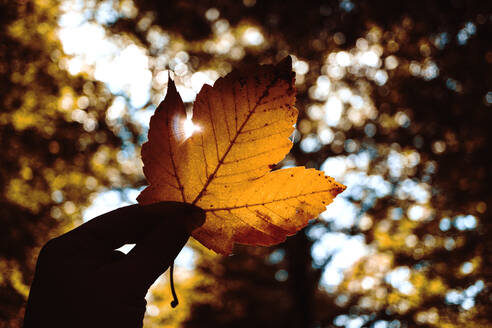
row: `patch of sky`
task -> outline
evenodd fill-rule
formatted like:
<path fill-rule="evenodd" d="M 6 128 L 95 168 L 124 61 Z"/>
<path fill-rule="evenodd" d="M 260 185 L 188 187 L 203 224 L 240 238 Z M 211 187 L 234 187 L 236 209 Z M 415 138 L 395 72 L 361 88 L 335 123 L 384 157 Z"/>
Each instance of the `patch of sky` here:
<path fill-rule="evenodd" d="M 285 250 L 281 249 L 277 249 L 274 251 L 268 256 L 267 261 L 268 264 L 276 264 L 281 263 L 285 256 Z"/>
<path fill-rule="evenodd" d="M 396 221 L 401 219 L 401 218 L 403 215 L 403 209 L 398 207 L 399 208 L 395 208 L 391 209 L 390 216 L 391 219 Z"/>
<path fill-rule="evenodd" d="M 364 190 L 363 186 L 359 185 L 354 185 L 350 190 L 350 198 L 351 198 L 356 201 L 360 201 L 364 196 Z"/>
<path fill-rule="evenodd" d="M 343 194 L 335 199 L 325 212 L 320 215 L 320 218 L 330 223 L 332 228 L 336 230 L 350 228 L 356 223 L 356 219 L 364 212 L 373 207 L 377 199 L 389 195 L 392 191 L 392 185 L 380 175 L 367 175 L 366 171 L 371 159 L 371 153 L 368 151 L 362 151 L 357 154 L 352 154 L 348 156 L 338 156 L 329 158 L 321 165 L 321 169 L 328 175 L 345 184 L 347 188 Z M 361 201 L 360 208 L 349 200 Z"/>
<path fill-rule="evenodd" d="M 367 320 L 367 316 L 340 315 L 336 317 L 335 318 L 333 322 L 336 326 L 338 326 L 348 328 L 359 328 L 363 327 Z"/>
<path fill-rule="evenodd" d="M 342 180 L 350 169 L 366 170 L 368 166 L 373 155 L 370 150 L 363 150 L 356 154 L 352 154 L 348 156 L 337 156 L 328 158 L 322 163 L 321 168 L 326 174 L 338 180 Z"/>
<path fill-rule="evenodd" d="M 120 17 L 120 16 L 116 10 L 114 9 L 114 5 L 112 0 L 107 0 L 100 3 L 95 14 L 95 18 L 98 23 L 101 24 L 108 25 L 112 24 L 117 21 Z"/>
<path fill-rule="evenodd" d="M 176 85 L 177 90 L 181 97 L 184 103 L 190 103 L 194 101 L 196 97 L 196 93 L 193 90 L 193 89 L 185 87 L 180 85 Z"/>
<path fill-rule="evenodd" d="M 177 267 L 179 268 L 183 268 L 189 270 L 193 270 L 195 267 L 196 259 L 197 255 L 194 250 L 190 247 L 189 246 L 185 246 L 181 251 L 176 258 L 174 262 Z"/>
<path fill-rule="evenodd" d="M 365 151 L 361 151 L 358 153 L 349 155 L 347 159 L 350 161 L 350 165 L 356 168 L 361 170 L 365 170 L 368 169 L 370 162 L 371 158 L 371 154 L 369 151 L 363 150 Z"/>
<path fill-rule="evenodd" d="M 319 215 L 320 219 L 330 223 L 333 230 L 340 230 L 349 228 L 353 226 L 359 214 L 359 208 L 355 204 L 351 202 L 345 197 L 337 197 L 324 212 Z"/>
<path fill-rule="evenodd" d="M 144 130 L 143 133 L 146 134 L 147 130 L 148 130 L 151 116 L 154 114 L 156 107 L 155 108 L 154 104 L 143 109 L 137 110 L 132 114 L 133 121 L 137 123 Z"/>
<path fill-rule="evenodd" d="M 124 141 L 121 147 L 121 149 L 118 153 L 118 160 L 121 160 L 130 159 L 134 157 L 136 150 L 136 148 L 133 142 L 129 141 L 125 140 L 127 141 Z"/>
<path fill-rule="evenodd" d="M 352 153 L 358 150 L 358 143 L 355 141 L 351 139 L 346 139 L 344 143 L 344 148 L 346 152 L 351 153 Z"/>
<path fill-rule="evenodd" d="M 458 33 L 456 37 L 459 45 L 465 45 L 470 37 L 476 33 L 476 25 L 472 22 L 466 22 L 464 26 Z"/>
<path fill-rule="evenodd" d="M 130 188 L 106 190 L 98 194 L 90 206 L 83 211 L 83 220 L 86 222 L 98 216 L 121 207 L 131 205 L 136 203 L 136 199 L 143 187 L 139 188 Z M 179 254 L 175 261 L 176 267 L 192 270 L 195 265 L 196 255 L 192 248 L 185 246 Z M 119 248 L 119 250 L 127 254 L 134 246 L 134 244 L 128 244 Z"/>
<path fill-rule="evenodd" d="M 464 30 L 463 29 L 458 32 L 457 37 L 458 44 L 462 45 L 466 44 L 467 41 L 469 37 L 468 33 Z"/>
<path fill-rule="evenodd" d="M 322 238 L 323 235 L 328 232 L 328 230 L 325 226 L 317 224 L 312 224 L 314 225 L 309 226 L 306 233 L 308 237 L 309 238 L 313 241 L 315 241 L 321 238 Z"/>
<path fill-rule="evenodd" d="M 413 200 L 419 203 L 426 203 L 430 199 L 431 195 L 429 190 L 430 186 L 424 183 L 420 183 L 414 180 L 408 178 L 397 184 L 395 192 L 396 196 L 400 199 L 408 199 Z"/>
<path fill-rule="evenodd" d="M 338 252 L 342 250 L 342 245 L 347 242 L 348 237 L 345 233 L 332 232 L 328 232 L 320 236 L 313 245 L 311 251 L 313 258 L 313 264 L 318 267 L 321 267 L 333 254 Z"/>
<path fill-rule="evenodd" d="M 388 328 L 388 323 L 389 325 L 388 321 L 381 320 L 377 320 L 379 321 L 374 322 L 372 326 L 374 328 Z"/>
<path fill-rule="evenodd" d="M 470 35 L 472 35 L 476 33 L 476 25 L 472 22 L 468 22 L 466 23 L 464 28 L 466 32 Z"/>
<path fill-rule="evenodd" d="M 382 176 L 378 175 L 367 175 L 366 172 L 359 172 L 355 171 L 347 174 L 343 180 L 343 181 L 347 186 L 346 194 L 349 195 L 352 193 L 352 188 L 357 185 L 361 186 L 375 194 L 376 197 L 381 198 L 386 196 L 390 194 L 392 190 L 392 186 L 390 182 L 386 181 Z"/>
<path fill-rule="evenodd" d="M 118 136 L 123 140 L 123 142 L 127 141 L 131 141 L 132 135 L 132 134 L 128 128 L 124 126 L 121 126 L 118 132 Z"/>
<path fill-rule="evenodd" d="M 410 278 L 410 269 L 405 266 L 401 266 L 403 267 L 398 267 L 392 270 L 387 274 L 385 276 L 385 281 L 393 287 L 397 289 L 402 293 L 406 295 L 411 294 L 414 290 L 413 286 L 409 280 Z"/>
<path fill-rule="evenodd" d="M 464 274 L 468 274 L 472 272 L 473 270 L 473 264 L 470 262 L 466 262 L 464 263 L 463 263 L 460 269 Z"/>
<path fill-rule="evenodd" d="M 454 290 L 447 292 L 445 299 L 447 303 L 452 304 L 460 304 L 463 300 L 463 295 L 461 292 Z"/>
<path fill-rule="evenodd" d="M 447 88 L 456 92 L 460 92 L 462 89 L 461 83 L 458 81 L 451 78 L 448 78 L 446 81 L 446 86 Z"/>
<path fill-rule="evenodd" d="M 278 281 L 283 282 L 287 280 L 289 275 L 287 271 L 283 269 L 279 270 L 275 273 L 275 279 Z"/>
<path fill-rule="evenodd" d="M 453 221 L 453 225 L 459 230 L 463 231 L 464 230 L 471 230 L 476 228 L 477 224 L 477 220 L 475 216 L 471 215 L 460 215 L 455 217 Z"/>
<path fill-rule="evenodd" d="M 324 267 L 322 276 L 319 284 L 328 291 L 333 291 L 340 284 L 343 279 L 343 273 L 357 261 L 362 257 L 368 254 L 369 250 L 364 241 L 363 236 L 359 235 L 353 236 L 349 236 L 343 233 L 327 233 L 314 243 L 311 252 L 313 259 L 313 266 L 320 267 L 327 263 Z"/>
<path fill-rule="evenodd" d="M 355 8 L 355 4 L 352 1 L 348 0 L 342 0 L 339 5 L 341 9 L 345 11 L 346 12 L 350 12 Z"/>
<path fill-rule="evenodd" d="M 126 113 L 127 109 L 127 102 L 125 98 L 126 97 L 119 96 L 115 97 L 112 103 L 106 111 L 106 119 L 110 125 L 113 125 L 117 123 L 123 116 Z"/>
<path fill-rule="evenodd" d="M 62 14 L 58 20 L 58 22 L 59 26 L 67 28 L 70 27 L 75 27 L 80 25 L 87 21 L 90 17 L 90 15 L 87 11 L 85 15 L 84 13 L 79 11 L 71 11 L 67 13 L 63 15 Z"/>
<path fill-rule="evenodd" d="M 492 91 L 490 91 L 485 95 L 485 99 L 487 103 L 487 104 L 491 104 L 492 102 Z"/>
<path fill-rule="evenodd" d="M 374 192 L 370 192 L 372 193 L 369 193 L 362 199 L 361 204 L 361 214 L 362 212 L 366 212 L 369 210 L 374 207 L 375 203 L 376 203 L 377 197 Z"/>
<path fill-rule="evenodd" d="M 428 217 L 426 209 L 423 206 L 419 205 L 412 205 L 408 208 L 407 213 L 407 215 L 409 219 L 413 221 L 417 221 L 422 220 Z"/>
<path fill-rule="evenodd" d="M 123 206 L 131 205 L 136 203 L 136 199 L 138 195 L 143 188 L 136 189 L 132 188 L 126 188 L 122 189 L 117 189 L 107 190 L 100 193 L 98 195 L 94 200 L 89 207 L 84 210 L 83 215 L 83 220 L 87 221 L 95 217 Z"/>
<path fill-rule="evenodd" d="M 430 267 L 431 266 L 431 262 L 423 260 L 424 261 L 420 261 L 414 265 L 414 269 L 420 271 Z"/>
<path fill-rule="evenodd" d="M 98 80 L 105 83 L 113 94 L 123 93 L 129 96 L 131 106 L 135 108 L 140 108 L 144 106 L 150 98 L 152 75 L 149 69 L 149 61 L 145 50 L 133 44 L 131 44 L 122 49 L 115 57 L 107 61 L 102 60 L 97 62 L 94 73 L 94 77 Z"/>
<path fill-rule="evenodd" d="M 451 227 L 451 220 L 449 218 L 445 217 L 440 220 L 439 227 L 441 231 L 448 231 Z"/>
<path fill-rule="evenodd" d="M 388 79 L 388 75 L 385 70 L 377 70 L 375 74 L 374 75 L 374 81 L 380 86 L 384 85 L 387 81 Z"/>
<path fill-rule="evenodd" d="M 464 310 L 468 310 L 472 308 L 475 304 L 475 298 L 483 289 L 485 285 L 482 280 L 478 280 L 472 285 L 463 291 L 456 290 L 452 290 L 447 293 L 445 297 L 445 302 L 449 304 L 460 305 Z"/>
<path fill-rule="evenodd" d="M 357 109 L 361 109 L 364 105 L 364 100 L 361 96 L 357 95 L 351 95 L 349 101 L 352 107 Z"/>
<path fill-rule="evenodd" d="M 61 40 L 64 52 L 69 55 L 80 56 L 89 64 L 96 64 L 97 61 L 103 58 L 111 57 L 117 54 L 119 50 L 116 44 L 108 39 L 107 40 L 104 28 L 97 24 L 88 22 L 83 22 L 82 24 L 62 26 L 58 32 L 58 36 Z"/>
<path fill-rule="evenodd" d="M 113 94 L 123 93 L 129 97 L 131 106 L 139 108 L 145 105 L 150 97 L 152 75 L 149 69 L 149 61 L 145 50 L 134 44 L 122 45 L 107 36 L 105 30 L 101 25 L 87 21 L 88 17 L 74 9 L 69 9 L 60 18 L 58 36 L 61 41 L 65 53 L 72 56 L 68 63 L 67 69 L 72 75 L 76 75 L 88 67 L 93 67 L 94 78 L 106 84 Z"/>
<path fill-rule="evenodd" d="M 315 134 L 311 134 L 303 138 L 303 139 L 300 144 L 300 147 L 302 151 L 306 153 L 310 153 L 318 151 L 321 147 L 321 143 L 317 135 Z"/>
<path fill-rule="evenodd" d="M 411 121 L 409 117 L 405 113 L 400 111 L 395 115 L 395 119 L 400 126 L 404 128 L 406 128 L 410 127 Z"/>
<path fill-rule="evenodd" d="M 325 115 L 324 119 L 325 123 L 329 126 L 336 126 L 338 125 L 342 115 L 344 109 L 344 105 L 343 104 L 338 97 L 334 96 L 330 96 L 324 105 Z"/>
<path fill-rule="evenodd" d="M 389 169 L 390 176 L 393 178 L 398 178 L 401 176 L 404 166 L 404 160 L 403 155 L 393 150 L 392 150 L 388 156 L 387 159 L 387 165 Z"/>
<path fill-rule="evenodd" d="M 374 322 L 372 326 L 370 327 L 375 328 L 400 328 L 401 326 L 400 322 L 398 320 L 388 321 L 383 320 L 379 320 L 375 322 Z"/>
<path fill-rule="evenodd" d="M 80 0 L 66 0 L 61 2 L 60 8 L 64 14 L 60 16 L 58 22 L 60 26 L 74 26 L 79 25 L 93 17 L 94 17 L 97 23 L 107 25 L 111 24 L 118 20 L 121 16 L 114 8 L 114 0 L 108 0 L 102 1 L 97 4 L 97 8 L 94 8 L 96 3 Z"/>
<path fill-rule="evenodd" d="M 436 163 L 433 161 L 428 161 L 427 163 L 426 161 L 425 173 L 430 174 L 431 174 L 435 173 L 436 169 Z"/>
<path fill-rule="evenodd" d="M 435 36 L 434 39 L 434 44 L 437 48 L 441 50 L 448 44 L 449 40 L 449 34 L 446 32 L 442 32 Z"/>
<path fill-rule="evenodd" d="M 421 72 L 421 74 L 424 78 L 426 80 L 431 80 L 435 78 L 439 75 L 439 69 L 436 63 L 435 63 L 431 61 L 426 65 L 423 68 Z"/>
<path fill-rule="evenodd" d="M 375 159 L 378 155 L 379 154 L 378 149 L 372 144 L 373 143 L 363 142 L 361 146 L 362 149 L 364 149 L 360 152 L 367 152 L 369 156 L 370 159 Z M 371 124 L 373 123 L 368 123 Z"/>
<path fill-rule="evenodd" d="M 381 63 L 380 57 L 376 52 L 372 50 L 368 50 L 363 52 L 358 56 L 360 64 L 371 67 L 376 68 L 380 67 Z"/>
<path fill-rule="evenodd" d="M 334 178 L 337 180 L 340 180 L 345 176 L 347 168 L 346 157 L 342 156 L 336 156 L 334 157 L 330 157 L 325 160 L 322 164 L 320 168 L 321 170 L 325 172 L 325 174 Z"/>

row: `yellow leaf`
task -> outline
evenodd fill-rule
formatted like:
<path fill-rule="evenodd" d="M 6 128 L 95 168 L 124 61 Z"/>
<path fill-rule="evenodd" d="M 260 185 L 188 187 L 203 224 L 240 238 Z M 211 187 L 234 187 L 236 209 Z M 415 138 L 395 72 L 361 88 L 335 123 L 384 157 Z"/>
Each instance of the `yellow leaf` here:
<path fill-rule="evenodd" d="M 236 185 L 229 192 L 204 195 L 196 204 L 207 211 L 207 219 L 204 225 L 193 232 L 193 236 L 208 247 L 221 253 L 229 253 L 233 246 L 232 241 L 244 244 L 271 246 L 285 240 L 286 236 L 294 234 L 306 225 L 309 220 L 321 213 L 337 194 L 343 191 L 344 187 L 319 171 L 302 167 L 277 170 L 265 175 L 245 185 Z"/>
<path fill-rule="evenodd" d="M 346 188 L 317 170 L 298 167 L 270 172 L 273 166 L 284 158 L 292 146 L 289 136 L 297 119 L 297 110 L 294 106 L 295 102 L 294 76 L 290 56 L 276 65 L 265 65 L 248 72 L 235 71 L 217 81 L 213 87 L 205 85 L 198 95 L 193 108 L 193 122 L 199 130 L 187 140 L 183 137 L 184 107 L 172 80 L 165 99 L 151 119 L 148 142 L 142 148 L 144 172 L 150 184 L 138 197 L 139 202 L 145 204 L 167 200 L 181 201 L 194 204 L 204 209 L 207 214 L 205 225 L 193 232 L 193 236 L 204 245 L 222 254 L 231 253 L 234 242 L 255 245 L 272 245 L 283 241 L 289 235 L 294 234 L 325 209 L 337 194 Z"/>
<path fill-rule="evenodd" d="M 185 135 L 184 132 L 184 122 L 186 119 L 186 115 L 183 102 L 177 91 L 173 81 L 169 79 L 168 91 L 165 99 L 156 110 L 150 121 L 150 126 L 148 136 L 148 141 L 142 147 L 142 160 L 144 163 L 143 171 L 151 185 L 140 194 L 138 199 L 140 203 L 151 203 L 159 201 L 186 201 L 183 190 L 184 174 L 187 164 L 186 152 L 180 151 L 182 147 Z"/>

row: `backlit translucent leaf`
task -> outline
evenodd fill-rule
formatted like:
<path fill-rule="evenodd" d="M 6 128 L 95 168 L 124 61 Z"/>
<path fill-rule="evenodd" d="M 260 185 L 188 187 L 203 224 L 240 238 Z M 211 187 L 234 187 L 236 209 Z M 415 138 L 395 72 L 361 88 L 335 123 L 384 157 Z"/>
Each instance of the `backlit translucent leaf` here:
<path fill-rule="evenodd" d="M 143 145 L 142 154 L 144 172 L 150 183 L 137 199 L 144 204 L 167 200 L 185 201 L 201 207 L 207 211 L 206 224 L 193 232 L 193 236 L 207 247 L 224 254 L 231 253 L 234 242 L 256 245 L 272 245 L 280 242 L 306 225 L 309 220 L 317 216 L 345 187 L 318 171 L 301 167 L 270 172 L 273 166 L 284 158 L 292 146 L 289 136 L 297 119 L 297 110 L 294 106 L 295 102 L 294 76 L 290 56 L 277 65 L 266 65 L 247 72 L 234 71 L 225 77 L 217 80 L 213 87 L 205 85 L 198 95 L 193 108 L 193 122 L 199 130 L 187 140 L 180 137 L 184 116 L 183 103 L 171 81 L 167 97 L 151 119 L 149 142 Z"/>
<path fill-rule="evenodd" d="M 196 204 L 206 210 L 207 219 L 204 225 L 192 233 L 194 237 L 208 247 L 220 253 L 228 254 L 232 250 L 233 242 L 255 245 L 271 245 L 279 243 L 285 240 L 286 236 L 295 234 L 299 230 L 307 225 L 308 221 L 321 213 L 337 194 L 343 191 L 346 187 L 325 176 L 321 171 L 298 167 L 274 171 L 246 185 L 237 185 L 227 193 L 208 195 L 203 196 Z"/>
<path fill-rule="evenodd" d="M 181 98 L 177 92 L 174 82 L 169 78 L 168 90 L 165 100 L 159 105 L 150 121 L 150 127 L 148 135 L 149 142 L 146 142 L 142 147 L 142 160 L 144 163 L 144 173 L 151 185 L 142 192 L 139 196 L 139 202 L 147 203 L 151 203 L 159 201 L 187 201 L 184 195 L 183 188 L 183 182 L 185 178 L 186 168 L 183 164 L 187 162 L 186 152 L 179 151 L 183 147 L 184 137 L 183 125 L 186 117 L 184 106 Z"/>

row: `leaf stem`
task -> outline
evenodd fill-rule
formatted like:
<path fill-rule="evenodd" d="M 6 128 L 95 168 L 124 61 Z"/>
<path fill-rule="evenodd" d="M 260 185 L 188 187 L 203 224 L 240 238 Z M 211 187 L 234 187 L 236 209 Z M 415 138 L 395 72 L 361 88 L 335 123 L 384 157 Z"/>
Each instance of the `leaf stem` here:
<path fill-rule="evenodd" d="M 174 284 L 173 272 L 174 270 L 174 261 L 173 261 L 170 266 L 170 279 L 171 291 L 173 298 L 173 299 L 170 305 L 171 305 L 172 308 L 175 308 L 179 303 L 175 289 Z"/>

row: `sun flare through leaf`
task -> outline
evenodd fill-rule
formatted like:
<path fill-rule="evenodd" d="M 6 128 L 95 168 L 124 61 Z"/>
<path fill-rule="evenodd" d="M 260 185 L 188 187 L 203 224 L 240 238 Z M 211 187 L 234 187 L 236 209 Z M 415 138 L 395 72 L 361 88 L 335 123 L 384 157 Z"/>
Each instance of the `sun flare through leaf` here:
<path fill-rule="evenodd" d="M 179 201 L 193 204 L 205 209 L 206 221 L 203 226 L 193 231 L 192 235 L 205 246 L 221 254 L 230 254 L 235 243 L 266 246 L 280 243 L 307 225 L 308 221 L 320 214 L 345 187 L 320 171 L 298 167 L 271 171 L 274 166 L 283 159 L 293 146 L 289 138 L 292 133 L 297 119 L 295 80 L 291 58 L 288 57 L 276 65 L 258 66 L 247 71 L 233 71 L 225 77 L 217 80 L 214 86 L 204 85 L 197 96 L 193 109 L 193 122 L 186 116 L 183 103 L 171 79 L 166 99 L 160 104 L 150 122 L 149 141 L 142 146 L 142 159 L 144 163 L 144 172 L 150 184 L 137 198 L 140 203 L 147 204 L 162 201 Z"/>

